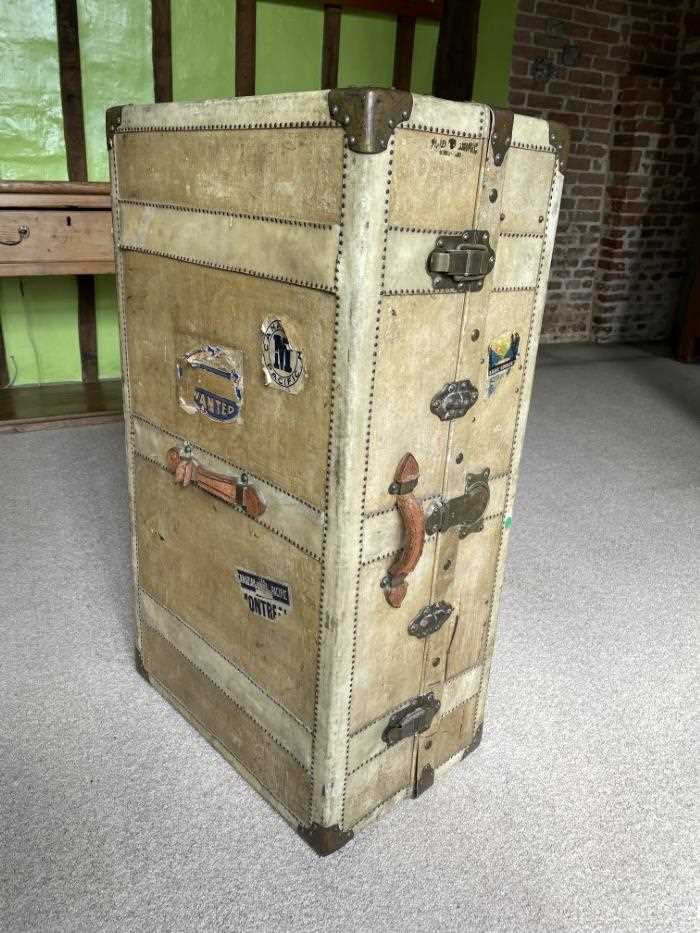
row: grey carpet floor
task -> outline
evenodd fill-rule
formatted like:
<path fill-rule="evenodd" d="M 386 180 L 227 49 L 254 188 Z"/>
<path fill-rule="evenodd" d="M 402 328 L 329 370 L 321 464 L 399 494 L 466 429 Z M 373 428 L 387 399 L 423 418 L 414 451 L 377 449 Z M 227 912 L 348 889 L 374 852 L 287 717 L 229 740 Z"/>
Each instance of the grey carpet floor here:
<path fill-rule="evenodd" d="M 676 931 L 696 929 L 697 888 L 694 736 L 697 672 L 700 369 L 676 364 L 649 349 L 568 347 L 542 349 L 524 458 L 484 740 L 479 750 L 418 801 L 407 801 L 333 857 L 319 860 L 133 669 L 125 473 L 121 424 L 0 436 L 0 597 L 0 843 L 0 927 L 4 930 L 227 930 L 264 931 L 593 930 Z"/>

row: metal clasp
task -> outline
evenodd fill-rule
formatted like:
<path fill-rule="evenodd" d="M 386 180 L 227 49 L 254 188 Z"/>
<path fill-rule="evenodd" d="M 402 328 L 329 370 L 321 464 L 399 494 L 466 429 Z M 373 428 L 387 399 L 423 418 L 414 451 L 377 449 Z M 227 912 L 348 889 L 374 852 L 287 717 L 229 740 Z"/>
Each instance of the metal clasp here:
<path fill-rule="evenodd" d="M 467 474 L 464 494 L 450 500 L 443 499 L 434 505 L 426 518 L 426 535 L 447 531 L 450 527 L 459 526 L 459 537 L 464 538 L 469 534 L 483 530 L 483 517 L 490 499 L 490 491 L 488 483 L 490 472 L 489 468 L 485 468 L 480 474 Z"/>
<path fill-rule="evenodd" d="M 430 727 L 433 719 L 440 707 L 440 702 L 432 692 L 427 694 L 417 697 L 406 706 L 392 715 L 382 735 L 383 741 L 390 746 L 407 737 L 424 732 Z"/>
<path fill-rule="evenodd" d="M 483 230 L 468 230 L 458 235 L 442 235 L 438 237 L 434 248 L 428 256 L 426 268 L 435 289 L 457 289 L 469 291 L 479 291 L 483 286 L 484 277 L 491 271 L 495 263 L 495 254 L 489 244 L 489 233 Z"/>
<path fill-rule="evenodd" d="M 408 633 L 418 638 L 424 638 L 438 631 L 451 615 L 454 607 L 451 604 L 441 601 L 436 603 L 425 606 L 418 614 L 408 626 Z"/>

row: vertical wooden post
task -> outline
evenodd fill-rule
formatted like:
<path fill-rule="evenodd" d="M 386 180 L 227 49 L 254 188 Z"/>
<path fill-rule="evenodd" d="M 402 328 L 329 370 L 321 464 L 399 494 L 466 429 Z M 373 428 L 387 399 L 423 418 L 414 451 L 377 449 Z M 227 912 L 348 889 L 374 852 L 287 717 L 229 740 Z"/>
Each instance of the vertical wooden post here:
<path fill-rule="evenodd" d="M 395 45 L 393 84 L 395 88 L 406 91 L 410 90 L 416 19 L 410 16 L 399 15 L 397 19 Z"/>
<path fill-rule="evenodd" d="M 154 82 L 154 96 L 155 102 L 168 102 L 173 100 L 172 54 L 171 33 L 171 0 L 151 0 L 152 38 L 152 51 Z"/>
<path fill-rule="evenodd" d="M 342 7 L 327 3 L 324 7 L 324 20 L 321 77 L 321 88 L 326 89 L 336 88 L 338 83 L 338 72 Z"/>
<path fill-rule="evenodd" d="M 7 359 L 1 323 L 0 321 L 0 389 L 9 385 L 10 377 L 7 363 Z"/>
<path fill-rule="evenodd" d="M 70 181 L 84 182 L 88 180 L 83 108 L 77 5 L 76 0 L 56 0 L 59 71 L 68 175 Z M 82 376 L 83 383 L 93 383 L 97 381 L 97 350 L 94 277 L 90 276 L 77 276 L 78 296 L 78 326 Z"/>
<path fill-rule="evenodd" d="M 434 74 L 433 92 L 435 96 L 452 100 L 471 100 L 476 61 L 480 0 L 445 0 L 439 35 Z"/>
<path fill-rule="evenodd" d="M 256 32 L 256 0 L 236 0 L 236 34 L 235 49 L 236 53 L 235 72 L 235 88 L 236 96 L 247 96 L 255 94 L 255 54 Z"/>

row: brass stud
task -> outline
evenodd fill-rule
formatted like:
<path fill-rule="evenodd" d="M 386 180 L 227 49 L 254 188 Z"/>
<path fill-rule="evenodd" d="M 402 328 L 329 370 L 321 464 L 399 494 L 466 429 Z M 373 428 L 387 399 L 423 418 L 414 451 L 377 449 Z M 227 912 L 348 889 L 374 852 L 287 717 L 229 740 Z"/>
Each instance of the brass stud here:
<path fill-rule="evenodd" d="M 477 341 L 480 335 L 480 330 L 477 328 L 472 331 L 471 338 L 472 342 L 473 342 Z"/>

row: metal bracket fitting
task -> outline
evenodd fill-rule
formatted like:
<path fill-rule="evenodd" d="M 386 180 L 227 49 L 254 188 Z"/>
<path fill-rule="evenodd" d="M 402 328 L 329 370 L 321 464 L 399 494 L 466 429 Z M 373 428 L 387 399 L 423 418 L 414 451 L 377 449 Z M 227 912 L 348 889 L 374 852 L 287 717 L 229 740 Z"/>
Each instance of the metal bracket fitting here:
<path fill-rule="evenodd" d="M 408 626 L 408 633 L 418 638 L 424 638 L 438 631 L 451 615 L 454 608 L 451 604 L 441 601 L 436 603 L 425 606 L 418 614 Z"/>
<path fill-rule="evenodd" d="M 442 235 L 437 238 L 435 246 L 428 257 L 426 267 L 428 273 L 431 277 L 433 286 L 436 290 L 453 289 L 475 292 L 482 289 L 485 277 L 492 269 L 495 263 L 495 254 L 489 244 L 489 233 L 484 230 L 467 230 L 457 235 Z"/>
<path fill-rule="evenodd" d="M 432 692 L 418 697 L 392 715 L 382 735 L 383 741 L 389 746 L 393 745 L 405 738 L 424 732 L 430 727 L 433 719 L 440 707 L 440 702 Z"/>
<path fill-rule="evenodd" d="M 467 412 L 476 402 L 479 394 L 477 389 L 469 379 L 446 384 L 431 400 L 430 409 L 441 421 L 450 421 L 464 416 Z"/>
<path fill-rule="evenodd" d="M 459 526 L 459 537 L 464 538 L 469 534 L 483 530 L 483 517 L 490 499 L 490 491 L 488 483 L 490 472 L 489 468 L 485 468 L 480 474 L 467 474 L 464 494 L 448 501 L 444 499 L 434 505 L 426 518 L 426 534 L 430 535 L 440 532 L 444 532 L 455 526 Z"/>
<path fill-rule="evenodd" d="M 328 102 L 331 118 L 345 128 L 349 148 L 353 151 L 364 154 L 376 154 L 386 150 L 390 138 L 396 126 L 409 118 L 412 110 L 413 98 L 409 92 L 375 87 L 358 87 L 329 90 Z"/>

